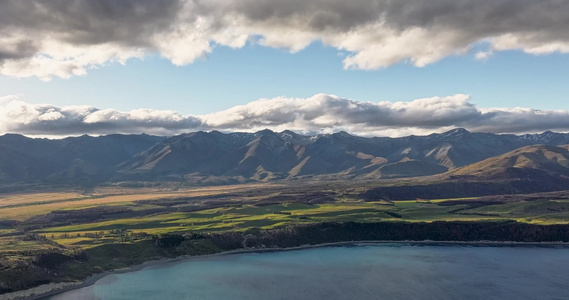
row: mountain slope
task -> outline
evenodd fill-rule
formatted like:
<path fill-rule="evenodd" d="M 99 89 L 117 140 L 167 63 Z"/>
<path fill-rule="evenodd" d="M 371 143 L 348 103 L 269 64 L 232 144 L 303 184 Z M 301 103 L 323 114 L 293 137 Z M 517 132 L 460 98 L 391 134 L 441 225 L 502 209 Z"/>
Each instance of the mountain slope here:
<path fill-rule="evenodd" d="M 569 186 L 569 145 L 556 146 L 534 145 L 523 147 L 507 153 L 486 159 L 480 162 L 452 170 L 440 175 L 429 177 L 427 183 L 419 181 L 407 181 L 397 185 L 376 187 L 363 192 L 362 197 L 370 201 L 376 201 L 380 199 L 396 200 L 425 199 L 436 199 L 521 194 L 567 190 Z"/>
<path fill-rule="evenodd" d="M 478 178 L 491 179 L 522 179 L 550 177 L 569 177 L 569 145 L 558 146 L 536 145 L 523 147 L 495 157 L 490 158 L 474 164 L 450 171 L 448 174 L 452 176 L 473 176 Z"/>
<path fill-rule="evenodd" d="M 67 138 L 59 140 L 33 139 L 18 135 L 8 134 L 0 137 L 0 182 L 6 183 L 25 182 L 41 182 L 66 183 L 135 180 L 194 180 L 191 178 L 228 178 L 236 182 L 311 178 L 334 179 L 351 179 L 355 178 L 372 179 L 411 177 L 440 174 L 450 170 L 449 176 L 482 176 L 486 178 L 508 176 L 486 170 L 498 169 L 502 172 L 525 172 L 533 166 L 535 170 L 547 169 L 563 175 L 566 158 L 565 148 L 533 150 L 523 155 L 517 152 L 505 155 L 500 162 L 493 161 L 470 167 L 465 166 L 526 146 L 540 144 L 555 146 L 569 144 L 569 134 L 548 132 L 529 135 L 500 135 L 488 133 L 472 133 L 462 129 L 454 129 L 445 133 L 397 138 L 376 137 L 372 138 L 353 136 L 345 132 L 307 136 L 289 131 L 277 133 L 267 130 L 251 133 L 194 132 L 170 137 L 160 137 L 144 135 L 112 135 L 97 137 L 84 136 Z M 559 166 L 550 165 L 554 160 Z M 514 155 L 515 160 L 505 158 Z"/>

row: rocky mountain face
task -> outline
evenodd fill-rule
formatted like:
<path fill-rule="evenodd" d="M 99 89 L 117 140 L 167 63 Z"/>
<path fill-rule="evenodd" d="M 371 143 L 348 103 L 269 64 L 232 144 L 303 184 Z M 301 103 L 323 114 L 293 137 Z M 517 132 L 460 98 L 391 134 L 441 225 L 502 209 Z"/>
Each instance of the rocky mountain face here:
<path fill-rule="evenodd" d="M 569 144 L 569 134 L 548 132 L 528 135 L 500 135 L 488 133 L 471 133 L 463 129 L 456 129 L 445 133 L 397 138 L 374 137 L 368 138 L 354 136 L 344 132 L 311 136 L 300 135 L 291 131 L 275 132 L 265 130 L 254 133 L 195 132 L 171 137 L 160 137 L 145 135 L 111 135 L 99 137 L 82 136 L 57 140 L 33 139 L 18 135 L 8 134 L 0 137 L 0 182 L 6 183 L 21 182 L 96 182 L 134 180 L 200 180 L 230 178 L 235 181 L 261 181 L 315 177 L 324 179 L 377 178 L 398 178 L 439 174 L 475 163 L 528 145 L 543 145 L 556 146 Z"/>

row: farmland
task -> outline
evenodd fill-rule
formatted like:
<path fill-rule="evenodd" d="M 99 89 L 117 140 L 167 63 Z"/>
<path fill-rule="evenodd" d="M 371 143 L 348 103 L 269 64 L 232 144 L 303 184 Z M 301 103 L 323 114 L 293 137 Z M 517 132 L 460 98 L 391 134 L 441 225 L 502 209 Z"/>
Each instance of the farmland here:
<path fill-rule="evenodd" d="M 523 198 L 519 201 L 491 201 L 476 197 L 449 199 L 412 199 L 397 201 L 378 199 L 374 201 L 365 201 L 359 197 L 360 189 L 356 187 L 336 189 L 329 185 L 316 187 L 307 185 L 293 188 L 281 185 L 256 185 L 252 185 L 181 189 L 101 189 L 93 191 L 89 194 L 76 192 L 61 192 L 30 194 L 10 194 L 0 198 L 0 238 L 3 242 L 0 251 L 11 251 L 34 248 L 34 239 L 25 241 L 25 236 L 38 235 L 51 242 L 38 241 L 37 249 L 56 246 L 88 248 L 107 243 L 124 242 L 135 236 L 195 232 L 200 233 L 229 231 L 244 232 L 282 227 L 288 225 L 325 222 L 374 222 L 391 221 L 402 222 L 463 221 L 492 221 L 514 220 L 520 222 L 543 224 L 569 224 L 569 195 L 566 200 L 563 193 L 556 193 L 554 199 L 544 198 Z"/>

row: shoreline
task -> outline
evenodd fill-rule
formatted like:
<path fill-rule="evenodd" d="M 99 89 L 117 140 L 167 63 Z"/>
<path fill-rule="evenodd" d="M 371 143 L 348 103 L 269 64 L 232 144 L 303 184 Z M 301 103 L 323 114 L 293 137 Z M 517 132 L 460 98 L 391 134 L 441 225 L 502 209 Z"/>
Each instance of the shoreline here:
<path fill-rule="evenodd" d="M 526 242 L 504 241 L 434 241 L 430 240 L 418 241 L 406 240 L 404 241 L 368 240 L 362 241 L 348 241 L 327 243 L 281 248 L 252 248 L 229 250 L 211 254 L 195 255 L 184 255 L 172 258 L 166 258 L 150 260 L 141 264 L 135 265 L 129 267 L 111 270 L 89 276 L 82 281 L 51 283 L 28 289 L 0 295 L 0 300 L 8 299 L 12 299 L 16 300 L 20 299 L 39 300 L 69 291 L 86 287 L 93 285 L 99 280 L 110 275 L 127 273 L 139 271 L 145 268 L 161 264 L 192 259 L 203 258 L 236 254 L 257 253 L 263 253 L 312 249 L 330 247 L 353 246 L 361 246 L 377 244 L 399 244 L 420 245 L 443 246 L 456 245 L 469 246 L 492 247 L 502 246 L 507 247 L 513 247 L 518 246 L 522 247 L 533 246 L 556 247 L 569 247 L 569 243 L 559 242 Z"/>

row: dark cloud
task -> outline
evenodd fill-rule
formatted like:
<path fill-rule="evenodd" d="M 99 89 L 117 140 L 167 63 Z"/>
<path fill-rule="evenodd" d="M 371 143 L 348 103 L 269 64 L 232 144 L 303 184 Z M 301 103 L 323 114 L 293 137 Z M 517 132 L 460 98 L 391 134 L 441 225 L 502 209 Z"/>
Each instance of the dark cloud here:
<path fill-rule="evenodd" d="M 0 0 L 0 74 L 19 77 L 37 76 L 46 80 L 53 76 L 66 77 L 85 74 L 88 67 L 116 60 L 123 61 L 133 57 L 141 57 L 149 53 L 158 53 L 178 65 L 188 64 L 210 52 L 215 43 L 237 48 L 243 47 L 248 40 L 256 40 L 262 45 L 299 51 L 315 40 L 349 53 L 344 62 L 344 68 L 376 69 L 406 60 L 419 67 L 438 61 L 446 56 L 465 53 L 474 43 L 487 42 L 490 52 L 516 49 L 535 54 L 569 53 L 569 1 L 561 0 L 359 0 L 352 1 L 336 0 L 227 0 L 223 1 L 189 0 Z M 478 58 L 489 58 L 481 53 Z"/>
<path fill-rule="evenodd" d="M 482 131 L 488 131 L 493 132 L 497 130 L 500 132 L 523 133 L 528 132 L 538 132 L 550 130 L 557 131 L 569 131 L 569 111 L 565 110 L 539 110 L 524 108 L 515 108 L 513 109 L 485 109 L 479 118 L 474 120 L 468 124 L 477 130 Z"/>
<path fill-rule="evenodd" d="M 99 0 L 95 1 L 87 0 L 75 0 L 71 1 L 63 0 L 21 0 L 17 1 L 5 0 L 0 2 L 0 30 L 33 31 L 54 34 L 62 41 L 80 45 L 88 45 L 113 42 L 134 46 L 151 45 L 148 41 L 148 36 L 167 30 L 175 20 L 181 5 L 180 1 L 162 0 Z"/>
<path fill-rule="evenodd" d="M 7 44 L 1 45 L 0 43 L 0 62 L 4 60 L 13 59 L 18 59 L 32 56 L 38 51 L 39 47 L 34 41 L 30 40 L 22 40 L 11 44 Z"/>

